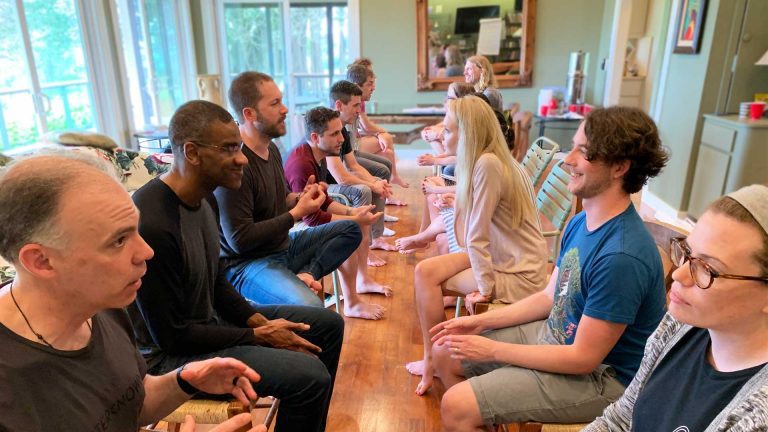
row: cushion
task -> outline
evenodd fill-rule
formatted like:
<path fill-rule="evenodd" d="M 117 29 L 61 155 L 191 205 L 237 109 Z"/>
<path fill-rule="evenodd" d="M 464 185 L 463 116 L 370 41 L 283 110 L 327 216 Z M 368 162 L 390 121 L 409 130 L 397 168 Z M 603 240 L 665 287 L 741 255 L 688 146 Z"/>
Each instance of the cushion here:
<path fill-rule="evenodd" d="M 106 150 L 113 150 L 118 147 L 115 141 L 105 135 L 89 132 L 55 132 L 47 135 L 47 140 L 64 145 L 71 146 L 85 146 L 94 147 Z"/>

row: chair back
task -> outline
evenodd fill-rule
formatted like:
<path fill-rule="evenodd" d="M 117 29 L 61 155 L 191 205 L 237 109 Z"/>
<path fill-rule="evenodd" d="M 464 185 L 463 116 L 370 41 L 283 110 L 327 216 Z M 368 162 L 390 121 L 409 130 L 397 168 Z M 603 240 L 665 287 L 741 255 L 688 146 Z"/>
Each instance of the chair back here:
<path fill-rule="evenodd" d="M 513 151 L 513 157 L 519 162 L 521 163 L 529 147 L 529 132 L 532 126 L 533 114 L 529 111 L 525 111 L 521 112 L 517 112 L 512 115 L 511 119 L 515 134 L 515 143 Z"/>
<path fill-rule="evenodd" d="M 561 160 L 554 163 L 551 170 L 545 179 L 536 197 L 536 203 L 539 213 L 545 217 L 552 225 L 554 229 L 550 230 L 543 230 L 542 233 L 545 237 L 554 237 L 553 254 L 549 257 L 549 261 L 553 262 L 559 254 L 560 236 L 566 223 L 570 216 L 573 206 L 573 195 L 567 188 L 570 176 L 562 167 L 564 161 Z"/>
<path fill-rule="evenodd" d="M 645 226 L 653 238 L 655 242 L 662 261 L 666 291 L 669 292 L 672 282 L 671 274 L 676 268 L 671 259 L 670 254 L 671 239 L 677 237 L 687 237 L 688 233 L 686 230 L 660 221 L 644 221 Z"/>
<path fill-rule="evenodd" d="M 530 147 L 523 158 L 522 165 L 528 173 L 531 179 L 532 185 L 536 186 L 548 165 L 560 148 L 557 143 L 545 137 L 540 137 Z"/>

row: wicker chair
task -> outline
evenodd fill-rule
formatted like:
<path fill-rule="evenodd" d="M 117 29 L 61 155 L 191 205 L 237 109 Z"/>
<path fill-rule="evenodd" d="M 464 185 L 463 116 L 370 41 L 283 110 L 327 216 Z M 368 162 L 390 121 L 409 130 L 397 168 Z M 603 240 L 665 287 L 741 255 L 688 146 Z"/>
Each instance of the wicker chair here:
<path fill-rule="evenodd" d="M 238 414 L 249 412 L 249 407 L 245 406 L 240 401 L 224 401 L 200 399 L 192 399 L 183 404 L 162 420 L 168 423 L 168 431 L 173 432 L 179 432 L 182 424 L 187 415 L 191 415 L 197 424 L 219 424 Z M 258 400 L 253 407 L 255 410 L 262 409 L 266 409 L 267 411 L 261 423 L 269 428 L 276 415 L 280 403 L 279 399 L 271 397 L 258 398 Z"/>

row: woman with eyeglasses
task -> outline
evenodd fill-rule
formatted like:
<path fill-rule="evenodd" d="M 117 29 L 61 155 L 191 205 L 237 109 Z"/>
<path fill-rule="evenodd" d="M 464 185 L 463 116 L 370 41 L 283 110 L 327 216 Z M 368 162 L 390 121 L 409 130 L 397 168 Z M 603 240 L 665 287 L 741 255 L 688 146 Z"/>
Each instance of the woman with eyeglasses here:
<path fill-rule="evenodd" d="M 669 311 L 647 343 L 643 360 L 635 377 L 621 398 L 605 410 L 602 415 L 583 431 L 767 431 L 768 425 L 768 185 L 751 185 L 721 198 L 709 206 L 687 239 L 674 239 L 671 245 L 671 258 L 678 267 L 672 274 L 674 280 L 670 293 Z"/>

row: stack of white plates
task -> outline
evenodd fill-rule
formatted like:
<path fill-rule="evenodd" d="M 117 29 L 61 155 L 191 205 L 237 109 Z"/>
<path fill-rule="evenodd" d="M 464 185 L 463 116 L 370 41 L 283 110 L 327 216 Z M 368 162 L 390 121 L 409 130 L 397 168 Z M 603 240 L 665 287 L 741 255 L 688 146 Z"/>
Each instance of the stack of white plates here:
<path fill-rule="evenodd" d="M 750 111 L 750 107 L 752 104 L 752 102 L 741 102 L 739 106 L 739 118 L 748 118 L 749 116 Z"/>

